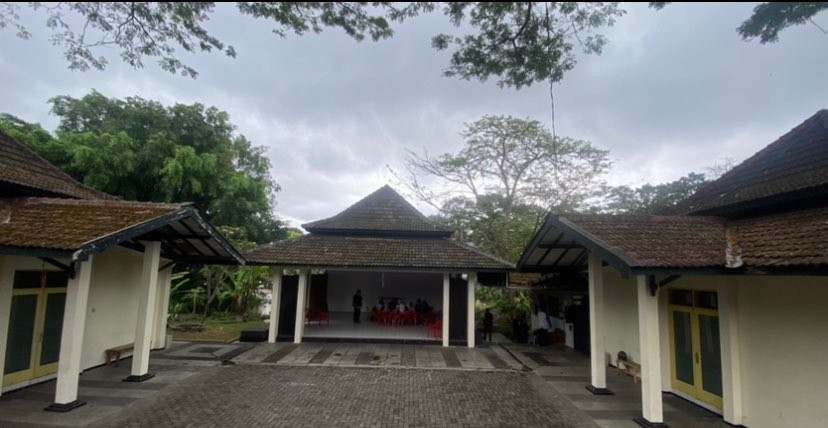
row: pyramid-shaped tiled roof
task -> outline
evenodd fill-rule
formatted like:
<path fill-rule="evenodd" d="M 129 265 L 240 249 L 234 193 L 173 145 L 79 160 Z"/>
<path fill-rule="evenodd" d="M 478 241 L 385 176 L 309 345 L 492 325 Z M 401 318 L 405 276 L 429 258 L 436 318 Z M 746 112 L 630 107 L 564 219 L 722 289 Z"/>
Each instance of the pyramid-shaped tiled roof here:
<path fill-rule="evenodd" d="M 67 197 L 81 199 L 118 199 L 113 196 L 84 185 L 54 166 L 27 147 L 0 131 L 0 187 L 9 187 L 15 189 L 20 195 Z"/>
<path fill-rule="evenodd" d="M 815 192 L 828 193 L 828 110 L 823 109 L 777 140 L 731 170 L 718 179 L 700 189 L 697 193 L 663 212 L 665 214 L 707 214 L 728 216 L 732 214 L 741 215 L 752 209 L 764 208 L 770 205 L 788 204 L 807 197 L 813 197 Z"/>
<path fill-rule="evenodd" d="M 312 222 L 302 225 L 308 232 L 322 234 L 327 233 L 364 235 L 368 234 L 391 235 L 395 234 L 408 235 L 439 236 L 451 236 L 452 231 L 432 223 L 413 206 L 389 186 L 387 184 L 333 217 Z"/>

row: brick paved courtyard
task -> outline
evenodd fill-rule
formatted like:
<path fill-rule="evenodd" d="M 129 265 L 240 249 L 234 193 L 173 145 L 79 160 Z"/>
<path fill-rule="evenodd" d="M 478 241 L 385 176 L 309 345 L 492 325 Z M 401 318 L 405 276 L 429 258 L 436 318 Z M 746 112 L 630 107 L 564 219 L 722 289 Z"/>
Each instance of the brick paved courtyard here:
<path fill-rule="evenodd" d="M 436 370 L 432 369 L 257 365 L 242 365 L 212 367 L 129 407 L 115 417 L 97 425 L 103 427 L 152 427 L 175 426 L 207 427 L 334 426 L 364 427 L 383 426 L 511 426 L 580 427 L 589 422 L 574 414 L 561 411 L 555 400 L 555 391 L 531 373 L 515 371 Z"/>

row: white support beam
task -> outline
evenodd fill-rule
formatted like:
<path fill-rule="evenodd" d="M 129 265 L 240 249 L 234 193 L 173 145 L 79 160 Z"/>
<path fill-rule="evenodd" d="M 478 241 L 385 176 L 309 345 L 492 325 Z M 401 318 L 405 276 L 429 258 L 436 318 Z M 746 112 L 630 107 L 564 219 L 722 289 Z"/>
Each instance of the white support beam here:
<path fill-rule="evenodd" d="M 606 386 L 606 351 L 604 309 L 604 287 L 602 261 L 597 255 L 590 253 L 588 258 L 589 306 L 590 336 L 591 384 L 586 388 L 595 395 L 611 395 L 612 393 Z"/>
<path fill-rule="evenodd" d="M 143 242 L 145 246 L 141 279 L 139 286 L 138 305 L 131 373 L 125 380 L 131 382 L 142 382 L 155 376 L 149 373 L 150 342 L 152 337 L 152 327 L 156 305 L 155 304 L 158 287 L 158 274 L 160 259 L 161 242 L 157 241 Z"/>
<path fill-rule="evenodd" d="M 740 339 L 738 316 L 738 305 L 737 300 L 738 286 L 737 279 L 731 279 L 720 290 L 718 297 L 719 301 L 720 331 L 721 360 L 723 384 L 723 420 L 735 426 L 743 425 L 742 383 L 740 365 L 741 360 L 739 343 Z"/>
<path fill-rule="evenodd" d="M 167 328 L 167 321 L 169 313 L 169 304 L 171 285 L 172 265 L 167 268 L 160 271 L 158 278 L 158 291 L 156 294 L 156 301 L 155 320 L 153 324 L 153 334 L 152 349 L 162 349 L 169 345 L 166 342 Z"/>
<path fill-rule="evenodd" d="M 475 313 L 475 290 L 477 283 L 477 277 L 476 273 L 468 273 L 468 291 L 467 298 L 468 296 L 467 309 L 467 343 L 469 348 L 474 348 L 476 344 Z"/>
<path fill-rule="evenodd" d="M 5 362 L 6 350 L 8 338 L 9 316 L 11 310 L 11 306 L 13 287 L 14 270 L 11 266 L 7 256 L 0 256 L 0 349 L 0 362 Z M 0 395 L 2 395 L 3 375 L 4 370 L 0 370 Z"/>
<path fill-rule="evenodd" d="M 449 346 L 449 295 L 450 278 L 449 273 L 443 273 L 443 280 L 442 323 L 442 344 L 445 348 Z"/>
<path fill-rule="evenodd" d="M 635 418 L 636 422 L 644 426 L 664 426 L 663 412 L 662 391 L 660 332 L 659 325 L 658 296 L 650 296 L 650 289 L 647 276 L 640 275 L 636 277 L 637 285 L 638 318 L 639 328 L 641 376 L 642 404 L 642 418 Z"/>
<path fill-rule="evenodd" d="M 309 269 L 303 269 L 299 271 L 297 299 L 296 316 L 294 335 L 294 343 L 298 344 L 301 343 L 304 330 L 305 318 L 307 281 L 309 273 Z"/>
<path fill-rule="evenodd" d="M 55 402 L 45 410 L 64 412 L 82 406 L 85 402 L 77 400 L 78 389 L 86 316 L 87 305 L 91 279 L 93 256 L 89 256 L 88 260 L 77 264 L 75 271 L 75 277 L 69 280 L 67 287 L 59 356 Z"/>
<path fill-rule="evenodd" d="M 268 343 L 275 343 L 278 335 L 279 312 L 281 299 L 282 281 L 282 268 L 275 268 L 272 273 L 271 280 L 271 304 L 269 328 L 268 339 Z"/>

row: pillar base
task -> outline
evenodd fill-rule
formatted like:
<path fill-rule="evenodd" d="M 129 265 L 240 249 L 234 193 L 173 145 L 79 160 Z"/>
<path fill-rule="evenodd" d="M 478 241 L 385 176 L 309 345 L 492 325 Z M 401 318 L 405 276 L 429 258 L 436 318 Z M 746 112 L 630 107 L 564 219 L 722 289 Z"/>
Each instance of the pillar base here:
<path fill-rule="evenodd" d="M 666 423 L 662 422 L 651 422 L 647 420 L 642 417 L 638 417 L 633 419 L 633 421 L 642 427 L 647 428 L 665 428 L 669 426 Z"/>
<path fill-rule="evenodd" d="M 142 375 L 130 375 L 122 380 L 125 382 L 141 382 L 145 381 L 154 377 L 155 375 L 151 373 L 146 373 Z"/>
<path fill-rule="evenodd" d="M 68 412 L 82 406 L 88 404 L 84 401 L 75 400 L 68 403 L 52 403 L 43 410 L 47 411 L 63 413 Z"/>
<path fill-rule="evenodd" d="M 614 393 L 608 389 L 606 388 L 599 388 L 594 386 L 590 384 L 585 387 L 586 389 L 594 395 L 614 395 Z"/>

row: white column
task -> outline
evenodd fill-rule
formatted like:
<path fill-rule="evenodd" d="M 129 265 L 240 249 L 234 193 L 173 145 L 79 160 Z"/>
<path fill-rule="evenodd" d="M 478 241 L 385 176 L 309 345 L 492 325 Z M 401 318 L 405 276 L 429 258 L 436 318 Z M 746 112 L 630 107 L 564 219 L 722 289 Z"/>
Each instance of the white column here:
<path fill-rule="evenodd" d="M 271 305 L 268 340 L 269 343 L 275 343 L 277 338 L 278 332 L 279 313 L 282 287 L 282 268 L 275 268 L 272 273 L 271 282 L 272 287 L 271 292 Z"/>
<path fill-rule="evenodd" d="M 47 408 L 47 410 L 68 410 L 86 404 L 77 400 L 79 377 L 86 316 L 86 311 L 91 278 L 93 256 L 89 256 L 89 260 L 77 264 L 74 278 L 69 279 L 67 289 L 61 337 L 61 344 L 59 356 L 55 403 Z"/>
<path fill-rule="evenodd" d="M 642 401 L 642 415 L 644 420 L 651 424 L 663 424 L 663 415 L 661 367 L 658 302 L 657 296 L 650 296 L 647 275 L 638 275 L 637 280 L 638 314 L 640 349 Z"/>
<path fill-rule="evenodd" d="M 590 329 L 591 384 L 586 388 L 595 395 L 606 395 L 611 393 L 606 387 L 606 358 L 604 308 L 604 291 L 602 261 L 597 255 L 590 253 L 588 259 L 589 307 Z"/>
<path fill-rule="evenodd" d="M 719 304 L 721 357 L 723 388 L 723 418 L 726 422 L 738 426 L 743 424 L 742 387 L 740 364 L 739 331 L 737 298 L 738 288 L 738 279 L 731 279 L 721 288 L 718 294 Z"/>
<path fill-rule="evenodd" d="M 309 270 L 303 269 L 299 272 L 297 296 L 296 318 L 294 336 L 294 343 L 298 344 L 301 343 L 304 330 L 307 282 Z"/>
<path fill-rule="evenodd" d="M 449 273 L 443 273 L 443 299 L 442 303 L 443 307 L 442 312 L 442 344 L 445 348 L 449 346 L 449 290 L 450 280 Z"/>
<path fill-rule="evenodd" d="M 474 348 L 476 339 L 475 322 L 475 288 L 477 284 L 477 278 L 476 273 L 468 273 L 468 291 L 467 296 L 468 300 L 467 307 L 467 343 L 469 348 Z"/>
<path fill-rule="evenodd" d="M 153 377 L 148 373 L 149 361 L 151 332 L 155 309 L 154 303 L 157 291 L 158 275 L 161 243 L 157 241 L 144 242 L 145 247 L 141 280 L 139 287 L 139 297 L 131 375 L 124 380 L 140 382 Z"/>
<path fill-rule="evenodd" d="M 167 322 L 169 311 L 169 301 L 170 295 L 172 267 L 169 267 L 159 272 L 158 283 L 158 291 L 156 294 L 156 301 L 155 320 L 153 324 L 153 349 L 161 349 L 167 346 L 166 341 L 166 334 Z"/>
<path fill-rule="evenodd" d="M 6 256 L 0 256 L 0 363 L 5 362 L 6 351 L 8 336 L 9 320 L 9 316 L 11 309 L 11 305 L 13 286 L 14 269 L 10 266 L 10 262 Z M 3 375 L 4 370 L 0 369 L 0 395 L 2 395 Z"/>

